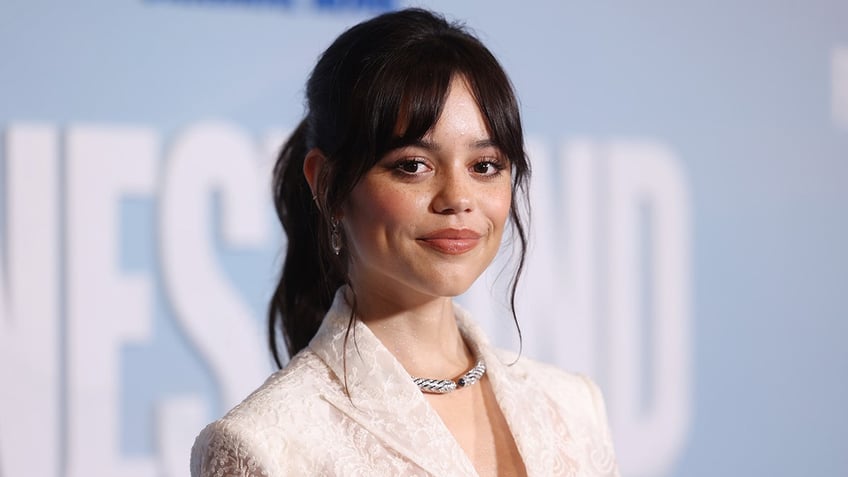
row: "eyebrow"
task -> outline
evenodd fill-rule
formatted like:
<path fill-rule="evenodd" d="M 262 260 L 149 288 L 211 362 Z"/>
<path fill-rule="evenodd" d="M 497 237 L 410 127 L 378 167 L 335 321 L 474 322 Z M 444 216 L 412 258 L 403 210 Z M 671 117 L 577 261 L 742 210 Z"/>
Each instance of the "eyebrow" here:
<path fill-rule="evenodd" d="M 471 145 L 473 149 L 481 149 L 491 147 L 498 147 L 494 140 L 490 139 L 482 139 L 484 140 L 479 140 L 472 143 Z"/>
<path fill-rule="evenodd" d="M 442 149 L 437 143 L 421 138 L 410 141 L 404 141 L 399 138 L 397 138 L 392 145 L 391 149 L 398 149 L 406 147 L 418 147 L 430 151 L 438 152 Z M 482 149 L 492 147 L 498 148 L 498 144 L 493 140 L 488 138 L 469 143 L 470 149 Z"/>

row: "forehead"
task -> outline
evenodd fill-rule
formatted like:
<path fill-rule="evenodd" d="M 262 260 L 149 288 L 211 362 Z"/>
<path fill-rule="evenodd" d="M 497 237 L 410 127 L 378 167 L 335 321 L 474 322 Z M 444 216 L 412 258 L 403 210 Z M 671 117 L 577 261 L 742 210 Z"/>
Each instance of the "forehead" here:
<path fill-rule="evenodd" d="M 422 98 L 405 98 L 398 113 L 392 146 L 397 147 L 413 144 L 436 147 L 435 141 L 436 137 L 449 133 L 468 135 L 468 142 L 474 142 L 475 147 L 491 146 L 490 129 L 467 79 L 463 75 L 455 74 L 437 98 L 432 98 L 431 108 L 422 107 Z"/>

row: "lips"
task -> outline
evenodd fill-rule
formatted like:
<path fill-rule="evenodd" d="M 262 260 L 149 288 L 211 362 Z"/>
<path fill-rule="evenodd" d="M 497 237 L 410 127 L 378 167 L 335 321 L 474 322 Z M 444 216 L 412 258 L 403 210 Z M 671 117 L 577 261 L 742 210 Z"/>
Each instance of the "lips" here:
<path fill-rule="evenodd" d="M 458 255 L 463 254 L 475 248 L 481 239 L 482 235 L 470 229 L 441 229 L 428 234 L 418 239 L 423 244 L 441 253 L 452 255 Z"/>

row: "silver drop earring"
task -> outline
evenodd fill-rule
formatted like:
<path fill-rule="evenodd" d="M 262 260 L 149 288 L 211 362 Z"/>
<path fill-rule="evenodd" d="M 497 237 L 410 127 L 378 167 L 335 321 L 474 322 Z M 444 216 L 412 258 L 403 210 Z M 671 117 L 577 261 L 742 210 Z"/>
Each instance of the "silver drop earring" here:
<path fill-rule="evenodd" d="M 341 249 L 341 238 L 339 230 L 339 221 L 334 216 L 331 220 L 331 247 L 335 255 L 339 256 Z"/>

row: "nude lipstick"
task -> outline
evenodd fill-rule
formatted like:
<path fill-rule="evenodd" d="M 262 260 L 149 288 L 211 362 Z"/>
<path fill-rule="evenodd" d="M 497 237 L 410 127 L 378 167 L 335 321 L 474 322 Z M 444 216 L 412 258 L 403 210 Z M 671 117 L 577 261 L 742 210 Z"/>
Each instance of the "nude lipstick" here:
<path fill-rule="evenodd" d="M 466 253 L 476 247 L 482 237 L 481 234 L 469 229 L 442 229 L 430 233 L 418 239 L 423 244 L 441 253 L 451 255 L 458 255 Z"/>

